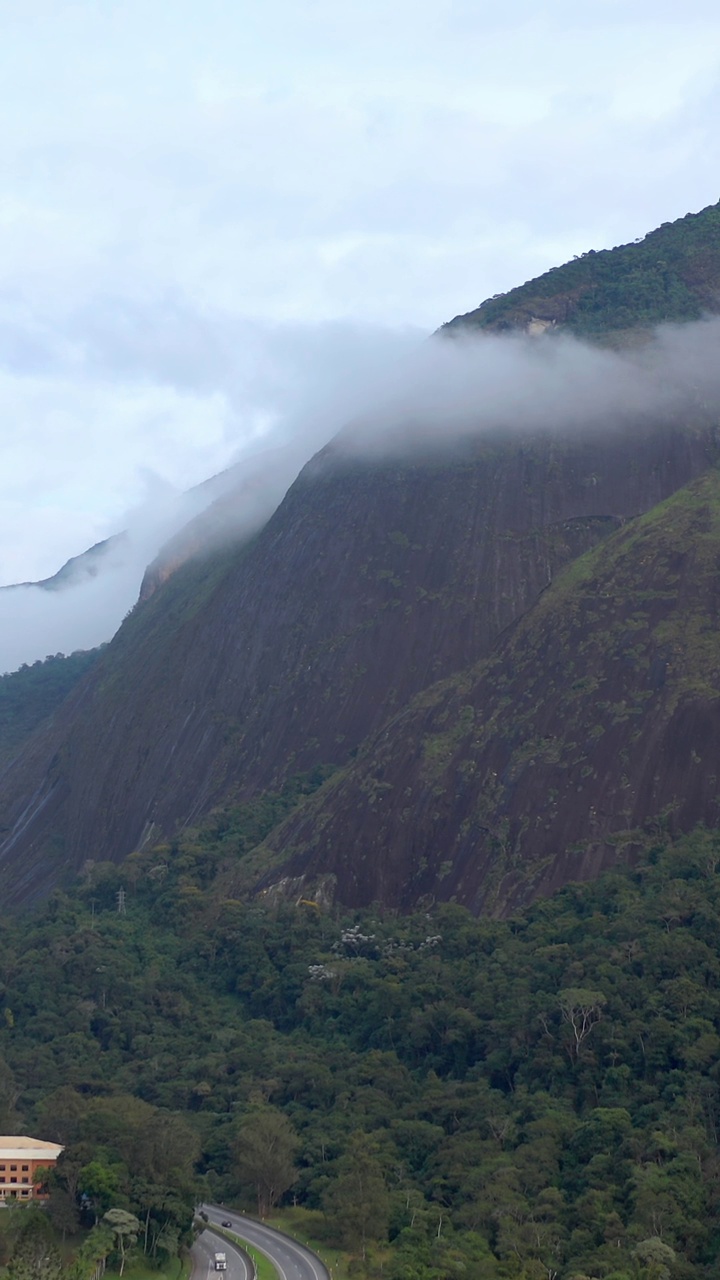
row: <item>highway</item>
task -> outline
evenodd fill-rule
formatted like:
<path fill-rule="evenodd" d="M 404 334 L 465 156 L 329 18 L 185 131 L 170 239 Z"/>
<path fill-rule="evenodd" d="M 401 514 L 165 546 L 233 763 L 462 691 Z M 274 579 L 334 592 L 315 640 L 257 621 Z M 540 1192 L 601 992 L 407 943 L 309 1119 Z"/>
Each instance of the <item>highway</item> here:
<path fill-rule="evenodd" d="M 322 1262 L 311 1250 L 263 1224 L 236 1211 L 219 1206 L 203 1205 L 202 1210 L 207 1213 L 210 1223 L 232 1222 L 236 1234 L 269 1257 L 278 1271 L 280 1280 L 331 1280 L 330 1274 Z M 230 1261 L 228 1256 L 228 1278 Z"/>
<path fill-rule="evenodd" d="M 231 1243 L 210 1232 L 203 1232 L 194 1243 L 191 1250 L 193 1265 L 191 1280 L 220 1280 L 225 1277 L 229 1280 L 252 1280 L 252 1276 L 243 1256 Z M 227 1261 L 227 1269 L 217 1273 L 214 1266 L 214 1255 L 217 1250 L 225 1252 Z"/>

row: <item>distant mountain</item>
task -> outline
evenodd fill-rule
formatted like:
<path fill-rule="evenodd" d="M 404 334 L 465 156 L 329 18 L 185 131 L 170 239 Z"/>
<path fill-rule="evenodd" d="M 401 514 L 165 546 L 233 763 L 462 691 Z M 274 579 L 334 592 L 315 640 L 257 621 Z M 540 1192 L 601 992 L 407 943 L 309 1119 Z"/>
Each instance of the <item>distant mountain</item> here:
<path fill-rule="evenodd" d="M 690 398 L 684 412 L 630 411 L 601 422 L 589 410 L 574 425 L 441 437 L 421 448 L 352 455 L 339 439 L 308 464 L 264 527 L 222 541 L 223 508 L 211 508 L 171 546 L 146 578 L 144 596 L 91 671 L 0 777 L 0 859 L 7 902 L 31 901 L 76 871 L 88 857 L 116 860 L 203 821 L 217 808 L 257 797 L 320 765 L 336 766 L 331 780 L 269 836 L 254 860 L 261 889 L 306 893 L 323 878 L 345 902 L 383 901 L 405 908 L 431 898 L 460 898 L 477 910 L 503 912 L 566 881 L 591 875 L 632 850 L 633 831 L 661 821 L 680 830 L 713 817 L 714 652 L 707 633 L 713 614 L 714 469 L 720 459 L 718 406 Z M 694 263 L 694 315 L 711 303 L 720 269 L 717 208 L 659 230 L 652 260 L 641 255 L 652 238 L 607 254 L 592 312 L 598 334 L 617 334 L 626 324 L 633 292 L 639 322 L 643 281 L 655 278 L 659 243 L 687 284 Z M 576 263 L 533 283 L 530 299 L 563 297 Z M 709 679 L 681 690 L 674 684 L 677 644 Z M 498 324 L 523 327 L 523 308 L 508 294 Z M 680 320 L 686 303 L 668 286 L 665 311 Z"/>
<path fill-rule="evenodd" d="M 141 598 L 151 593 L 156 584 L 187 559 L 234 537 L 253 532 L 268 518 L 302 465 L 304 455 L 293 447 L 268 451 L 243 460 L 181 494 L 152 529 L 149 544 L 153 549 L 153 564 L 141 585 Z M 46 578 L 0 586 L 0 592 L 13 592 L 33 587 L 54 593 L 76 588 L 121 564 L 133 555 L 133 537 L 125 530 L 96 544 L 65 562 L 56 573 Z M 209 508 L 214 509 L 205 522 L 202 517 Z"/>
<path fill-rule="evenodd" d="M 56 574 L 40 581 L 0 587 L 0 673 L 51 653 L 91 648 L 110 639 L 140 596 L 144 599 L 181 564 L 225 544 L 239 543 L 255 534 L 269 518 L 310 452 L 308 441 L 303 451 L 293 446 L 271 450 L 247 458 L 181 495 L 163 495 L 132 517 L 125 532 L 109 538 L 68 561 Z"/>
<path fill-rule="evenodd" d="M 0 592 L 8 592 L 31 588 L 38 588 L 48 592 L 62 591 L 81 585 L 88 579 L 95 578 L 114 562 L 116 558 L 122 558 L 128 541 L 126 533 L 119 533 L 94 545 L 78 555 L 67 560 L 56 573 L 44 579 L 0 586 Z"/>

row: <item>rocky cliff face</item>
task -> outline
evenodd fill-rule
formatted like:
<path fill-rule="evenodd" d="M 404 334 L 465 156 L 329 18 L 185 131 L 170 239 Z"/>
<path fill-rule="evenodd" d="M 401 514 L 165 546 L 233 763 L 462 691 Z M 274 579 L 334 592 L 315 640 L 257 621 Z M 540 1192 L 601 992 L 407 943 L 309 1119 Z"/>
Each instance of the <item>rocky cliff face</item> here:
<path fill-rule="evenodd" d="M 687 643 L 688 663 L 707 649 L 707 629 L 689 608 L 694 591 L 702 617 L 713 617 L 711 561 L 699 555 L 714 539 L 714 494 L 686 487 L 709 474 L 719 458 L 718 432 L 713 411 L 695 408 L 693 421 L 626 420 L 620 425 L 477 436 L 412 454 L 352 457 L 337 443 L 323 450 L 305 469 L 255 539 L 214 548 L 213 512 L 155 567 L 142 600 L 84 681 L 0 777 L 0 861 L 6 902 L 32 901 L 90 859 L 118 859 L 202 819 L 217 805 L 252 797 L 321 762 L 341 767 L 331 783 L 269 843 L 267 887 L 279 878 L 306 885 L 330 876 L 346 901 L 383 900 L 406 907 L 425 897 L 458 897 L 476 909 L 502 911 L 569 878 L 593 874 L 616 856 L 615 842 L 649 821 L 687 824 L 713 818 L 714 680 L 672 700 L 675 645 Z M 657 304 L 669 315 L 698 314 L 720 281 L 720 213 L 716 208 L 660 231 L 597 265 L 561 268 L 578 283 L 596 281 L 576 315 L 601 317 L 606 333 Z M 701 496 L 675 508 L 670 525 L 653 523 L 657 506 L 680 491 Z M 517 298 L 510 296 L 476 322 L 515 325 Z M 532 285 L 529 316 L 537 316 L 536 297 L 567 296 L 550 274 Z M 679 521 L 684 560 L 671 551 L 673 519 Z M 699 771 L 687 763 L 690 750 L 707 763 Z M 589 849 L 583 862 L 572 851 L 582 843 Z M 573 563 L 579 576 L 557 579 Z"/>
<path fill-rule="evenodd" d="M 51 727 L 15 761 L 0 782 L 4 834 L 0 855 L 7 895 L 26 898 L 90 856 L 119 859 L 139 845 L 198 819 L 219 801 L 254 794 L 320 762 L 345 762 L 362 741 L 418 692 L 489 654 L 498 637 L 531 607 L 562 566 L 708 468 L 718 453 L 714 430 L 644 425 L 629 447 L 625 430 L 565 440 L 550 433 L 532 438 L 469 442 L 450 456 L 435 454 L 413 463 L 352 461 L 329 448 L 306 469 L 270 522 L 251 546 L 184 567 L 132 616 Z"/>
<path fill-rule="evenodd" d="M 182 566 L 197 558 L 207 559 L 215 552 L 231 544 L 240 547 L 261 529 L 277 506 L 301 468 L 305 455 L 292 446 L 266 452 L 236 464 L 187 495 L 190 500 L 194 494 L 207 496 L 207 505 L 166 542 L 145 572 L 140 588 L 139 601 L 145 601 Z"/>
<path fill-rule="evenodd" d="M 720 822 L 718 771 L 720 744 L 720 474 L 715 469 L 645 516 L 628 524 L 564 572 L 499 643 L 490 659 L 424 693 L 368 743 L 354 765 L 329 783 L 270 840 L 266 858 L 277 866 L 262 882 L 266 891 L 279 882 L 308 897 L 320 881 L 327 896 L 330 879 L 341 901 L 359 906 L 378 901 L 403 909 L 438 900 L 455 899 L 476 911 L 503 914 L 570 881 L 595 877 L 654 832 L 680 833 L 701 822 L 713 827 Z"/>

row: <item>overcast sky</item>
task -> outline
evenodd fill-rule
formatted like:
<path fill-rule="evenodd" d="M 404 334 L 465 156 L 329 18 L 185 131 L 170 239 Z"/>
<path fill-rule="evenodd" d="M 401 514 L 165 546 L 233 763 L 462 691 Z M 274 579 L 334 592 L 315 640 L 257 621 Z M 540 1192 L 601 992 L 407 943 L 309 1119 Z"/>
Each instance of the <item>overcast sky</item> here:
<path fill-rule="evenodd" d="M 362 385 L 442 322 L 586 249 L 610 247 L 720 198 L 720 12 L 710 0 L 596 0 L 591 6 L 560 0 L 263 0 L 0 0 L 0 582 L 51 574 L 68 557 L 121 526 L 128 509 L 171 486 L 182 488 L 221 468 L 242 449 L 311 416 L 340 385 Z"/>

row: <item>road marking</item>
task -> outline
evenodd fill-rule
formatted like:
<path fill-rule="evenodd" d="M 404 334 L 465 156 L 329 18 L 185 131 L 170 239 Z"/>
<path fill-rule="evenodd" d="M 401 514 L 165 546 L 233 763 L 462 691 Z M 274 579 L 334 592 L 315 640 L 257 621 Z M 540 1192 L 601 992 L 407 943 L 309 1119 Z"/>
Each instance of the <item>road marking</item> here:
<path fill-rule="evenodd" d="M 283 1233 L 278 1233 L 281 1246 L 294 1253 L 305 1263 L 310 1267 L 316 1280 L 323 1280 L 315 1265 L 312 1258 L 311 1251 L 303 1249 L 302 1246 L 298 1245 Z M 262 1224 L 258 1223 L 251 1219 L 252 1225 L 256 1226 L 260 1232 L 267 1231 L 270 1235 L 274 1234 L 273 1229 Z"/>
<path fill-rule="evenodd" d="M 277 1248 L 284 1249 L 294 1255 L 311 1270 L 315 1280 L 323 1280 L 323 1275 L 316 1267 L 311 1250 L 305 1248 L 283 1233 L 277 1232 L 252 1218 L 248 1218 L 231 1210 L 224 1210 L 234 1224 L 232 1229 L 239 1238 L 257 1249 L 269 1260 L 279 1273 L 282 1280 L 289 1280 L 287 1273 L 276 1257 L 266 1249 L 262 1248 L 252 1236 L 242 1237 L 242 1226 L 246 1224 L 256 1229 L 261 1238 L 264 1232 L 275 1242 Z M 298 1275 L 302 1275 L 302 1268 L 297 1266 L 297 1262 L 293 1259 L 291 1265 Z M 320 1262 L 326 1277 L 330 1274 L 324 1263 Z M 223 1210 L 215 1210 L 219 1217 Z M 213 1224 L 220 1227 L 219 1220 Z M 239 1230 L 237 1224 L 241 1224 Z"/>
<path fill-rule="evenodd" d="M 278 1259 L 271 1254 L 254 1240 L 250 1237 L 243 1237 L 240 1231 L 234 1225 L 232 1230 L 237 1237 L 245 1243 L 256 1249 L 268 1259 L 279 1274 L 282 1280 L 288 1280 L 287 1274 L 284 1270 Z"/>
<path fill-rule="evenodd" d="M 210 1232 L 208 1239 L 202 1241 L 202 1232 L 197 1242 L 202 1250 L 208 1252 L 208 1270 L 206 1280 L 221 1274 L 215 1270 L 214 1261 L 215 1245 L 219 1243 L 217 1235 L 213 1238 Z M 242 1280 L 250 1280 L 250 1275 L 246 1261 L 242 1253 L 231 1241 L 225 1241 L 223 1237 L 219 1237 L 224 1243 L 228 1243 L 233 1255 L 242 1268 Z M 207 1226 L 219 1225 L 208 1222 Z"/>
<path fill-rule="evenodd" d="M 312 1259 L 310 1253 L 292 1244 L 287 1241 L 288 1247 L 300 1257 L 305 1262 L 309 1265 L 312 1270 L 313 1274 L 317 1280 L 321 1280 L 320 1274 L 317 1270 Z"/>

